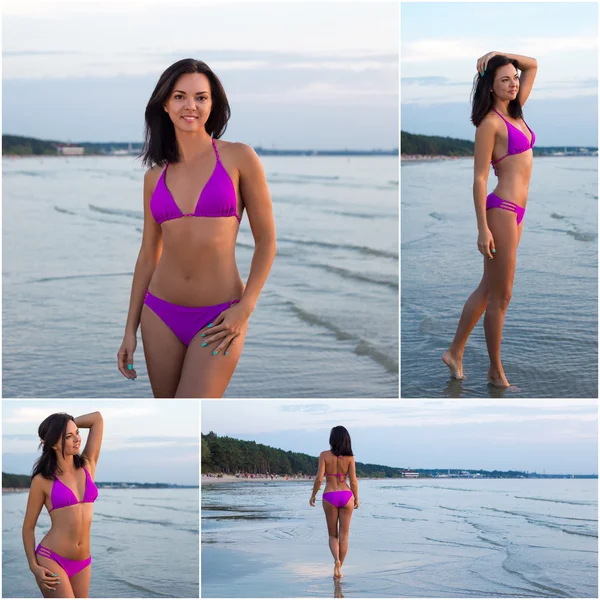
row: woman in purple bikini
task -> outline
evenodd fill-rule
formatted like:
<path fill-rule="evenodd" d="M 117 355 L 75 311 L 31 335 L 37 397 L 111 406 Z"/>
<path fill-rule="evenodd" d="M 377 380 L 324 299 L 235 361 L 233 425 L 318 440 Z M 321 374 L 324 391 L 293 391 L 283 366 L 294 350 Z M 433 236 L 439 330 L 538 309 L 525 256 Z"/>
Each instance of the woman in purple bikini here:
<path fill-rule="evenodd" d="M 49 598 L 88 598 L 91 573 L 90 534 L 93 506 L 99 492 L 94 482 L 96 467 L 101 447 L 103 431 L 103 420 L 99 411 L 74 418 L 66 413 L 55 413 L 46 418 L 39 427 L 38 432 L 42 447 L 42 454 L 34 466 L 22 532 L 25 551 L 30 568 L 44 597 Z M 39 515 L 45 505 L 51 518 L 51 528 L 35 548 L 35 530 Z M 84 450 L 80 454 L 80 428 L 90 429 Z"/>
<path fill-rule="evenodd" d="M 231 112 L 221 81 L 204 62 L 192 59 L 183 59 L 170 66 L 160 77 L 146 108 L 146 142 L 142 152 L 143 164 L 150 167 L 144 178 L 144 225 L 141 247 L 135 268 L 124 338 L 118 353 L 118 367 L 124 377 L 136 379 L 133 358 L 137 343 L 137 329 L 141 322 L 143 348 L 154 397 L 223 397 L 240 357 L 249 320 L 270 270 L 276 252 L 276 239 L 272 205 L 263 169 L 255 151 L 246 144 L 221 141 Z M 255 244 L 254 254 L 246 286 L 242 280 L 235 261 L 235 244 L 244 209 L 247 213 Z"/>
<path fill-rule="evenodd" d="M 317 473 L 311 498 L 309 502 L 311 506 L 315 507 L 316 495 L 322 484 L 324 476 L 326 480 L 326 486 L 322 496 L 329 536 L 329 546 L 334 559 L 334 578 L 338 579 L 342 577 L 341 569 L 348 550 L 348 541 L 350 521 L 354 509 L 359 507 L 358 492 L 358 483 L 356 475 L 355 461 L 351 445 L 351 437 L 344 426 L 336 426 L 331 430 L 329 441 L 331 449 L 320 453 Z M 345 482 L 348 477 L 350 481 L 350 486 Z"/>
<path fill-rule="evenodd" d="M 516 262 L 517 248 L 521 237 L 532 167 L 535 134 L 524 121 L 522 109 L 531 92 L 537 71 L 537 61 L 533 58 L 496 52 L 491 52 L 477 60 L 477 74 L 475 79 L 471 120 L 476 127 L 473 191 L 478 230 L 478 248 L 484 257 L 484 271 L 481 281 L 464 306 L 454 340 L 442 357 L 455 379 L 464 379 L 462 363 L 464 349 L 469 335 L 485 311 L 484 327 L 489 358 L 488 382 L 494 386 L 505 388 L 510 385 L 503 370 L 500 354 L 504 317 L 511 298 Z M 490 163 L 499 181 L 493 192 L 486 196 Z"/>

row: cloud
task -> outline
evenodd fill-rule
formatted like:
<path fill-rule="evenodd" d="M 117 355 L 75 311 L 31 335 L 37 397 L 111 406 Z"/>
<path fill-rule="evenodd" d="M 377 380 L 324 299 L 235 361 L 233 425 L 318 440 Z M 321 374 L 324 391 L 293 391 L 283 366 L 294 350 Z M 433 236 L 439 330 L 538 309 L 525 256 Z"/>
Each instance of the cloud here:
<path fill-rule="evenodd" d="M 489 40 L 485 38 L 470 37 L 453 39 L 427 38 L 402 43 L 401 53 L 402 63 L 407 65 L 414 64 L 432 63 L 439 65 L 441 56 L 444 64 L 453 60 L 468 60 L 472 62 L 475 70 L 475 62 L 482 54 L 481 48 L 488 48 Z M 558 37 L 554 36 L 550 39 L 544 37 L 521 39 L 519 45 L 520 50 L 519 54 L 541 58 L 567 52 L 597 50 L 597 37 Z"/>

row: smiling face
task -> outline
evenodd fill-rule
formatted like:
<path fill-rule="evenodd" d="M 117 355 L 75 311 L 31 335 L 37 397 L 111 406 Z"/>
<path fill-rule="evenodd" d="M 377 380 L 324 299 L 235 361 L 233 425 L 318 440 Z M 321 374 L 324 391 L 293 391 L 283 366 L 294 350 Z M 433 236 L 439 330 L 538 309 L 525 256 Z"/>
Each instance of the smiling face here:
<path fill-rule="evenodd" d="M 517 69 L 511 64 L 510 64 L 499 67 L 496 71 L 493 86 L 493 93 L 498 100 L 509 102 L 517 97 L 517 95 L 519 88 L 519 79 Z"/>
<path fill-rule="evenodd" d="M 76 455 L 80 453 L 81 438 L 79 430 L 74 422 L 70 418 L 67 422 L 65 439 L 64 444 L 64 456 L 66 457 L 70 455 Z M 62 449 L 62 435 L 53 447 L 57 452 L 59 454 L 63 454 Z"/>
<path fill-rule="evenodd" d="M 206 75 L 199 73 L 188 73 L 179 77 L 164 105 L 164 109 L 169 115 L 176 129 L 182 132 L 193 132 L 203 130 L 211 112 L 212 102 L 210 83 Z"/>

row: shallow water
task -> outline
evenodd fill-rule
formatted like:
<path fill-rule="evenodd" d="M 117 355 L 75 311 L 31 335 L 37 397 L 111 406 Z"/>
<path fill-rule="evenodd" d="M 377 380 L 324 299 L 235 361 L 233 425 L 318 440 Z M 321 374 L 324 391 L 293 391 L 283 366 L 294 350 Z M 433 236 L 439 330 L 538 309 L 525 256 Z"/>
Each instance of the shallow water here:
<path fill-rule="evenodd" d="M 103 598 L 193 598 L 199 596 L 199 518 L 198 511 L 199 489 L 180 489 L 114 490 L 101 488 L 99 497 L 95 504 L 91 538 L 92 570 L 90 597 Z M 21 532 L 28 493 L 4 493 L 2 499 L 2 597 L 40 598 L 40 592 L 31 573 L 24 553 Z M 50 528 L 50 518 L 44 508 L 40 516 L 36 532 L 36 545 Z"/>
<path fill-rule="evenodd" d="M 398 397 L 398 157 L 266 157 L 262 159 L 272 195 L 278 236 L 278 250 L 273 269 L 252 316 L 244 351 L 226 395 L 230 397 Z M 9 397 L 151 397 L 140 337 L 135 357 L 138 380 L 126 380 L 116 369 L 116 353 L 121 343 L 128 305 L 132 273 L 141 240 L 143 168 L 131 157 L 49 158 L 3 159 L 3 395 Z M 243 217 L 235 254 L 244 280 L 247 276 L 254 247 L 247 216 Z"/>
<path fill-rule="evenodd" d="M 313 482 L 202 484 L 202 597 L 322 597 L 342 593 L 347 597 L 597 597 L 598 575 L 597 480 L 506 480 L 431 479 L 425 480 L 359 480 L 360 507 L 352 515 L 348 553 L 341 585 L 335 586 L 331 577 L 333 566 L 319 493 L 316 508 L 308 506 Z"/>
<path fill-rule="evenodd" d="M 597 158 L 551 157 L 535 159 L 522 239 L 519 247 L 512 299 L 506 315 L 502 347 L 503 366 L 509 380 L 521 390 L 504 392 L 487 387 L 486 375 L 489 364 L 482 319 L 469 338 L 464 357 L 465 382 L 453 381 L 440 357 L 453 338 L 464 303 L 478 284 L 482 273 L 482 258 L 476 247 L 477 233 L 472 197 L 472 159 L 402 164 L 401 201 L 401 376 L 403 397 L 560 397 L 598 397 L 598 321 Z M 491 173 L 487 192 L 493 191 L 497 179 Z"/>

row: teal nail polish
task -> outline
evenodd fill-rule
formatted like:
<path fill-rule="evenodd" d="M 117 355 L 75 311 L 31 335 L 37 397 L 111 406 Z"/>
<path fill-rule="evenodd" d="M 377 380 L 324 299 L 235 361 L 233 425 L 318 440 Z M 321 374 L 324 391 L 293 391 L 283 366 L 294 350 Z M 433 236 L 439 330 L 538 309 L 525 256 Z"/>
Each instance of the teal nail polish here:
<path fill-rule="evenodd" d="M 216 349 L 214 352 L 213 350 L 213 355 L 217 355 L 218 351 Z"/>
<path fill-rule="evenodd" d="M 212 322 L 208 324 L 207 327 L 209 328 L 213 326 L 213 323 Z"/>
<path fill-rule="evenodd" d="M 53 574 L 53 576 L 57 577 L 58 575 L 57 574 Z"/>
<path fill-rule="evenodd" d="M 202 332 L 201 337 L 205 337 L 205 335 L 207 334 L 203 333 Z"/>
<path fill-rule="evenodd" d="M 202 348 L 203 347 L 207 346 L 207 342 L 205 342 L 202 344 Z"/>
<path fill-rule="evenodd" d="M 127 368 L 129 369 L 127 370 L 131 370 L 133 369 L 133 365 L 132 364 L 128 364 Z"/>
<path fill-rule="evenodd" d="M 496 249 L 492 249 L 492 253 L 496 253 Z"/>
<path fill-rule="evenodd" d="M 226 350 L 225 355 L 228 355 L 228 351 L 227 352 Z"/>

